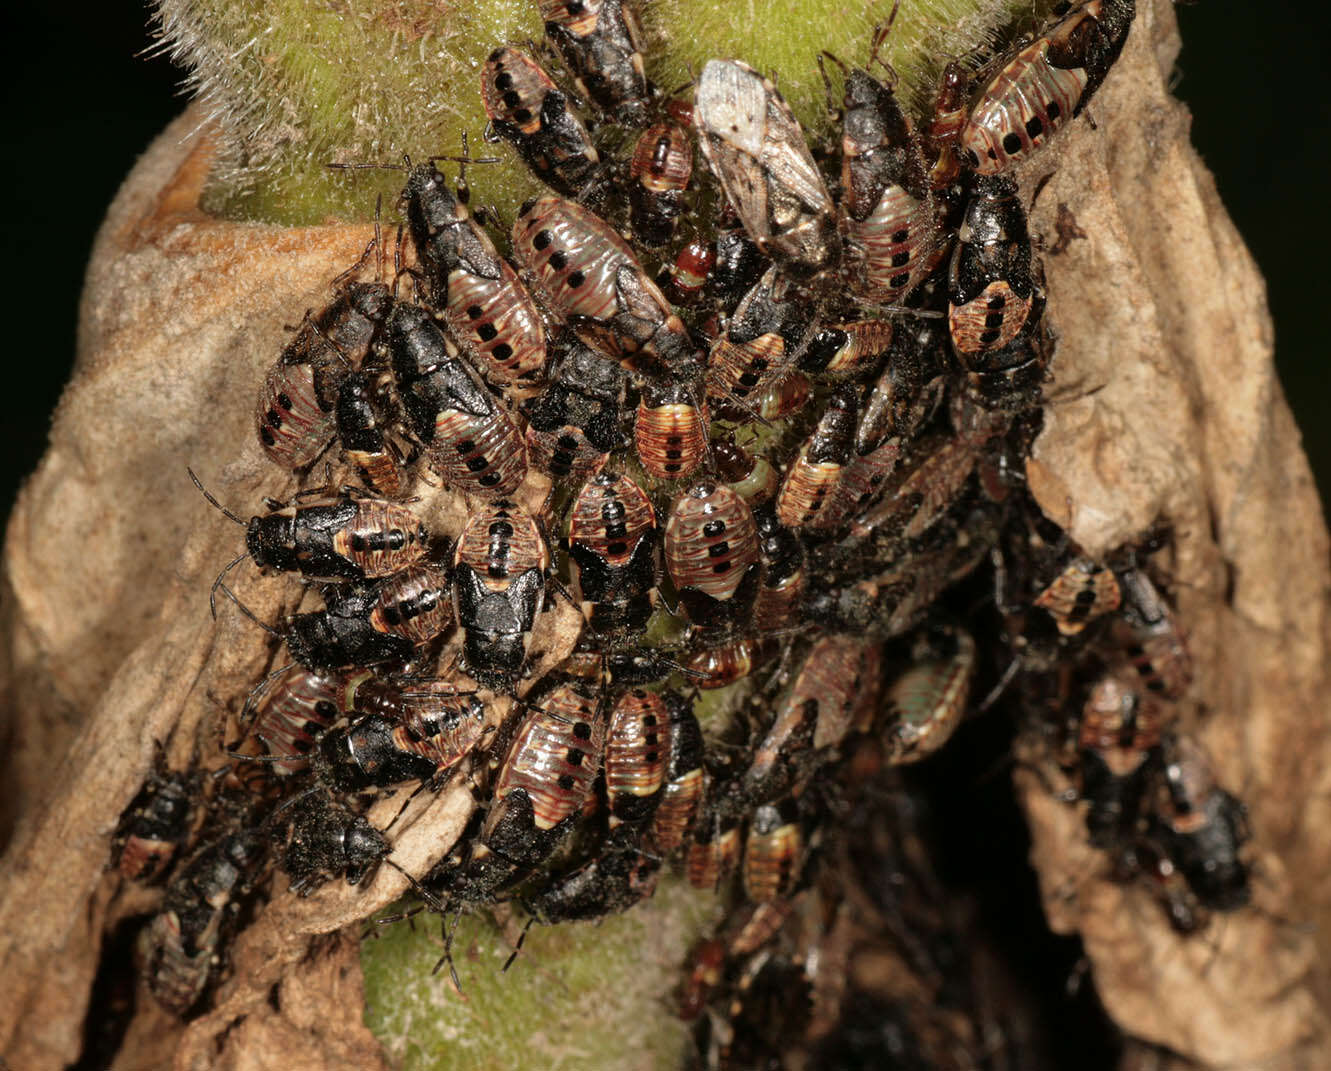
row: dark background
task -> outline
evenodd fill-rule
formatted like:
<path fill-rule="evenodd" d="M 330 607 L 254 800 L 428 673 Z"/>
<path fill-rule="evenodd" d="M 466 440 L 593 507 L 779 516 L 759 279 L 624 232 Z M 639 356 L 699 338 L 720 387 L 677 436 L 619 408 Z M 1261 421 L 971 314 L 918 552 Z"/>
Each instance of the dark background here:
<path fill-rule="evenodd" d="M 149 42 L 146 10 L 135 2 L 39 6 L 19 3 L 9 14 L 12 65 L 5 86 L 8 129 L 0 144 L 5 190 L 10 353 L 5 370 L 12 404 L 0 424 L 0 507 L 6 517 L 13 495 L 44 449 L 50 415 L 72 362 L 78 299 L 86 256 L 105 208 L 138 154 L 182 107 L 177 73 L 166 58 L 135 58 Z M 1331 421 L 1321 415 L 1331 379 L 1325 319 L 1331 316 L 1331 281 L 1325 253 L 1331 222 L 1325 188 L 1331 130 L 1325 69 L 1326 15 L 1314 26 L 1289 3 L 1223 4 L 1205 0 L 1179 8 L 1184 40 L 1178 93 L 1193 107 L 1195 143 L 1216 173 L 1221 193 L 1266 276 L 1276 328 L 1278 364 L 1325 498 L 1331 489 Z"/>

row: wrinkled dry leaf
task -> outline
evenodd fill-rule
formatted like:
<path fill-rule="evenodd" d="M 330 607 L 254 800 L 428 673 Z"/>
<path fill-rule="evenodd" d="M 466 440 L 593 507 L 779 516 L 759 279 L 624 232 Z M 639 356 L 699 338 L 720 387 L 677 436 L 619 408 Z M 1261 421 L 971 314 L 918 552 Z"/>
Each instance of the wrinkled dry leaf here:
<path fill-rule="evenodd" d="M 1311 477 L 1273 371 L 1263 284 L 1187 140 L 1188 112 L 1165 91 L 1178 43 L 1171 5 L 1146 3 L 1118 66 L 1091 108 L 1099 130 L 1079 121 L 1023 175 L 1028 193 L 1051 171 L 1031 216 L 1044 237 L 1050 316 L 1060 337 L 1050 409 L 1029 473 L 1041 505 L 1093 553 L 1129 540 L 1163 516 L 1175 529 L 1174 582 L 1200 670 L 1187 715 L 1218 763 L 1222 782 L 1249 801 L 1255 831 L 1257 908 L 1236 913 L 1191 942 L 1175 939 L 1144 891 L 1109 884 L 1076 810 L 1056 801 L 1040 776 L 1018 772 L 1051 925 L 1083 936 L 1106 1007 L 1127 1033 L 1169 1050 L 1132 1046 L 1132 1066 L 1314 1067 L 1331 1065 L 1325 1017 L 1331 890 L 1325 879 L 1331 854 L 1331 730 L 1326 717 L 1328 542 Z M 54 421 L 50 450 L 19 500 L 6 537 L 1 673 L 8 714 L 2 828 L 11 834 L 0 880 L 0 1050 L 12 1068 L 59 1068 L 75 1058 L 102 932 L 152 901 L 103 874 L 111 832 L 163 742 L 177 768 L 199 751 L 213 757 L 232 708 L 270 664 L 266 637 L 228 608 L 212 622 L 205 591 L 241 542 L 237 529 L 200 500 L 183 471 L 191 463 L 220 498 L 243 509 L 293 490 L 262 458 L 252 437 L 252 406 L 264 371 L 303 309 L 325 303 L 328 281 L 361 253 L 369 227 L 285 229 L 214 222 L 194 207 L 210 153 L 193 110 L 158 139 L 118 196 L 94 252 L 82 312 L 79 364 Z M 403 879 L 386 867 L 367 891 L 330 884 L 306 902 L 281 894 L 240 937 L 213 1011 L 184 1028 L 143 999 L 119 1065 L 200 1068 L 377 1066 L 377 1046 L 353 1012 L 361 1000 L 354 933 L 327 937 L 398 895 Z M 470 797 L 460 788 L 417 802 L 395 827 L 395 858 L 417 873 L 444 850 L 467 818 Z M 268 620 L 291 608 L 298 586 L 249 571 L 240 582 L 246 600 Z M 553 660 L 570 640 L 569 611 L 551 612 L 539 640 Z M 455 534 L 462 514 L 456 498 L 434 493 L 427 504 L 441 530 Z"/>

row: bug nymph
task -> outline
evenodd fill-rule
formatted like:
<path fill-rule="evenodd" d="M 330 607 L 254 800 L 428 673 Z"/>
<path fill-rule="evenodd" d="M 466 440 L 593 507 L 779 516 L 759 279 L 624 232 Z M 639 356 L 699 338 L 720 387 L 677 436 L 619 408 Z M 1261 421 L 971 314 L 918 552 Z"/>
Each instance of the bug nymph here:
<path fill-rule="evenodd" d="M 184 1015 L 197 1003 L 217 967 L 234 923 L 234 906 L 249 893 L 249 883 L 265 857 L 266 841 L 255 828 L 222 836 L 196 852 L 170 881 L 161 909 L 144 932 L 142 940 L 144 970 L 150 992 L 164 1008 L 177 1015 Z"/>
<path fill-rule="evenodd" d="M 597 688 L 574 678 L 554 682 L 536 695 L 498 773 L 493 801 L 480 833 L 486 847 L 518 865 L 534 866 L 547 858 L 580 814 L 602 762 L 606 729 L 605 712 Z"/>
<path fill-rule="evenodd" d="M 569 565 L 575 593 L 581 602 L 590 627 L 602 639 L 617 643 L 641 636 L 654 609 L 651 597 L 659 568 L 659 537 L 655 513 L 645 492 L 629 476 L 602 473 L 592 478 L 580 491 L 572 507 L 569 530 Z"/>
<path fill-rule="evenodd" d="M 965 714 L 976 662 L 976 644 L 968 633 L 957 627 L 946 634 L 951 652 L 940 656 L 926 647 L 908 668 L 887 687 L 885 705 L 890 718 L 887 739 L 890 764 L 914 763 L 931 755 L 944 745 L 956 730 Z"/>
<path fill-rule="evenodd" d="M 804 838 L 794 806 L 788 800 L 778 805 L 764 804 L 754 812 L 744 846 L 743 883 L 748 898 L 755 903 L 768 902 L 790 893 L 799 877 L 804 859 Z"/>
<path fill-rule="evenodd" d="M 796 119 L 772 83 L 742 62 L 715 60 L 706 63 L 695 91 L 694 118 L 703 155 L 757 248 L 796 280 L 807 280 L 835 270 L 842 256 L 837 211 Z"/>
<path fill-rule="evenodd" d="M 1096 681 L 1081 712 L 1077 742 L 1080 761 L 1081 795 L 1090 802 L 1086 820 L 1092 845 L 1111 847 L 1132 833 L 1139 820 L 1148 777 L 1159 762 L 1161 733 L 1164 711 L 1154 698 L 1140 695 L 1126 682 L 1113 674 Z"/>
<path fill-rule="evenodd" d="M 1200 746 L 1186 737 L 1171 735 L 1163 741 L 1165 769 L 1164 785 L 1158 794 L 1154 834 L 1203 906 L 1221 911 L 1234 911 L 1248 904 L 1251 894 L 1248 865 L 1241 859 L 1241 849 L 1249 837 L 1245 805 L 1216 783 L 1210 760 Z"/>
<path fill-rule="evenodd" d="M 181 771 L 166 771 L 159 766 L 149 776 L 122 816 L 115 839 L 118 855 L 116 865 L 121 875 L 128 880 L 149 883 L 161 878 L 178 848 L 188 839 L 194 802 L 200 786 L 198 775 Z"/>
<path fill-rule="evenodd" d="M 705 783 L 703 764 L 705 745 L 700 726 L 692 710 L 692 703 L 677 693 L 667 692 L 664 697 L 670 723 L 670 742 L 665 784 L 652 820 L 650 842 L 661 855 L 670 855 L 681 846 L 696 817 L 703 798 Z"/>
<path fill-rule="evenodd" d="M 286 668 L 278 675 L 264 682 L 263 690 L 254 705 L 255 714 L 247 733 L 262 741 L 270 754 L 285 757 L 271 765 L 271 770 L 281 775 L 293 774 L 308 767 L 309 756 L 321 734 L 332 726 L 349 707 L 347 696 L 348 676 L 336 673 L 315 673 L 298 664 Z"/>
<path fill-rule="evenodd" d="M 996 174 L 1034 153 L 1069 119 L 1078 115 L 1102 82 L 1121 51 L 1135 14 L 1135 0 L 1087 0 L 1077 5 L 1034 41 L 1011 58 L 980 92 L 959 135 L 959 144 L 966 163 L 981 175 Z"/>
<path fill-rule="evenodd" d="M 1111 569 L 1099 565 L 1090 559 L 1079 556 L 1067 564 L 1063 569 L 1034 600 L 1032 604 L 1048 612 L 1053 618 L 1060 634 L 1067 636 L 1076 636 L 1092 621 L 1119 608 L 1122 598 L 1122 591 L 1117 577 Z"/>
<path fill-rule="evenodd" d="M 513 253 L 530 275 L 544 300 L 590 347 L 618 358 L 625 367 L 656 380 L 692 379 L 700 372 L 701 358 L 685 325 L 641 266 L 631 246 L 608 223 L 573 201 L 545 196 L 525 205 L 513 228 Z"/>
<path fill-rule="evenodd" d="M 257 429 L 261 447 L 272 462 L 285 469 L 296 470 L 312 463 L 332 441 L 336 430 L 333 410 L 343 375 L 359 367 L 393 303 L 387 286 L 381 283 L 358 283 L 348 286 L 336 300 L 316 314 L 307 317 L 266 376 L 257 407 Z"/>
<path fill-rule="evenodd" d="M 538 0 L 546 36 L 554 45 L 571 73 L 578 91 L 619 122 L 629 126 L 642 126 L 646 121 L 651 88 L 646 76 L 641 47 L 641 32 L 632 11 L 624 0 Z"/>
<path fill-rule="evenodd" d="M 662 797 L 670 758 L 670 735 L 672 726 L 664 697 L 640 688 L 631 688 L 623 693 L 612 708 L 606 745 L 605 769 L 606 795 L 610 802 L 612 828 L 621 822 L 639 826 L 650 821 Z"/>
<path fill-rule="evenodd" d="M 369 622 L 379 631 L 403 637 L 416 645 L 424 644 L 442 634 L 452 623 L 449 578 L 446 571 L 430 563 L 418 563 L 379 583 L 377 604 L 370 613 Z"/>
<path fill-rule="evenodd" d="M 644 854 L 629 844 L 615 842 L 604 847 L 599 854 L 570 873 L 559 876 L 538 894 L 523 902 L 532 915 L 547 924 L 564 921 L 592 920 L 623 912 L 651 896 L 655 889 L 661 865 L 660 860 Z"/>
<path fill-rule="evenodd" d="M 1119 576 L 1120 586 L 1124 595 L 1122 616 L 1113 623 L 1113 637 L 1122 644 L 1146 689 L 1166 699 L 1179 699 L 1185 694 L 1193 678 L 1192 661 L 1184 633 L 1173 611 L 1147 575 L 1139 569 L 1126 569 Z"/>
<path fill-rule="evenodd" d="M 386 345 L 412 431 L 427 448 L 430 463 L 450 485 L 464 493 L 494 500 L 511 496 L 527 474 L 527 461 L 524 440 L 514 421 L 491 394 L 424 309 L 400 303 L 389 317 L 385 329 Z"/>
<path fill-rule="evenodd" d="M 688 131 L 675 123 L 661 123 L 651 127 L 638 138 L 630 163 L 630 221 L 634 237 L 642 244 L 651 247 L 663 246 L 671 240 L 676 220 L 684 210 L 684 194 L 692 174 L 692 146 Z"/>
<path fill-rule="evenodd" d="M 221 575 L 248 556 L 261 568 L 297 572 L 308 580 L 357 581 L 387 576 L 422 560 L 428 548 L 430 532 L 408 507 L 344 489 L 338 496 L 320 495 L 285 503 L 266 499 L 267 515 L 252 517 L 248 523 L 220 503 L 203 486 L 191 469 L 189 475 L 207 501 L 231 520 L 246 528 L 246 554 L 232 562 Z"/>
<path fill-rule="evenodd" d="M 738 419 L 754 419 L 753 407 L 794 365 L 798 354 L 813 326 L 813 309 L 810 302 L 781 284 L 777 270 L 768 270 L 739 303 L 724 333 L 717 337 L 710 350 L 705 382 L 707 396 L 716 404 L 735 411 Z"/>
<path fill-rule="evenodd" d="M 845 81 L 843 108 L 841 208 L 845 214 L 847 245 L 852 257 L 847 267 L 847 280 L 853 292 L 864 301 L 879 304 L 893 304 L 922 280 L 936 240 L 933 205 L 918 140 L 890 88 L 858 67 L 848 72 Z"/>
<path fill-rule="evenodd" d="M 626 374 L 614 363 L 602 357 L 570 335 L 559 343 L 564 355 L 558 359 L 549 385 L 540 395 L 523 403 L 522 410 L 528 421 L 526 437 L 530 460 L 534 467 L 570 484 L 580 483 L 601 470 L 612 452 L 622 444 L 621 420 L 626 390 Z"/>
<path fill-rule="evenodd" d="M 763 582 L 754 604 L 753 623 L 759 633 L 773 633 L 793 628 L 799 621 L 808 579 L 804 547 L 799 538 L 779 522 L 773 508 L 757 509 L 755 515 L 760 541 L 760 554 L 764 569 Z"/>
<path fill-rule="evenodd" d="M 937 192 L 949 191 L 961 174 L 961 163 L 958 155 L 957 142 L 966 119 L 970 80 L 964 68 L 955 61 L 950 61 L 943 69 L 924 139 L 924 147 L 930 168 L 929 181 L 931 188 Z"/>
<path fill-rule="evenodd" d="M 661 387 L 645 386 L 640 397 L 634 427 L 636 454 L 645 471 L 659 479 L 683 479 L 693 474 L 706 456 L 709 415 L 706 405 L 699 407 L 694 401 L 694 391 L 686 384 L 674 384 Z"/>
<path fill-rule="evenodd" d="M 830 399 L 824 414 L 789 466 L 786 477 L 776 501 L 776 515 L 783 525 L 796 530 L 820 531 L 829 527 L 824 511 L 831 503 L 844 469 L 851 457 L 858 412 L 856 393 L 843 388 Z"/>
<path fill-rule="evenodd" d="M 544 325 L 534 300 L 512 267 L 499 255 L 486 232 L 447 186 L 445 178 L 431 162 L 412 167 L 403 192 L 412 238 L 425 267 L 432 305 L 442 311 L 451 331 L 475 359 L 476 367 L 495 386 L 520 394 L 534 393 L 544 381 L 547 351 Z"/>
<path fill-rule="evenodd" d="M 389 409 L 385 403 L 387 375 L 356 372 L 347 375 L 338 393 L 335 415 L 337 435 L 345 461 L 356 469 L 362 483 L 374 493 L 389 498 L 399 498 L 405 496 L 408 478 L 404 468 L 402 454 L 390 435 L 386 434 L 382 414 Z"/>
<path fill-rule="evenodd" d="M 1015 181 L 1001 177 L 977 180 L 952 256 L 948 277 L 948 322 L 954 349 L 964 364 L 978 354 L 1010 344 L 1027 324 L 1040 316 L 1044 300 L 1032 270 L 1032 259 L 1025 212 L 1020 203 Z"/>
<path fill-rule="evenodd" d="M 668 570 L 690 619 L 700 624 L 709 624 L 715 605 L 739 598 L 751 607 L 761 569 L 756 525 L 751 508 L 738 494 L 726 487 L 705 480 L 676 500 L 667 523 L 665 537 L 665 557 Z"/>
<path fill-rule="evenodd" d="M 481 97 L 495 134 L 510 142 L 535 175 L 553 189 L 566 196 L 577 196 L 585 187 L 594 182 L 600 158 L 583 123 L 570 108 L 568 98 L 534 60 L 512 48 L 500 48 L 489 54 L 481 74 Z"/>
<path fill-rule="evenodd" d="M 498 690 L 511 690 L 523 670 L 535 620 L 543 602 L 550 565 L 549 547 L 537 521 L 512 504 L 500 504 L 472 515 L 460 536 L 455 553 L 454 592 L 456 618 L 464 631 L 464 655 L 469 673 L 486 686 Z"/>
<path fill-rule="evenodd" d="M 318 886 L 342 874 L 349 885 L 358 885 L 391 850 L 388 841 L 366 819 L 356 814 L 324 790 L 299 797 L 281 816 L 285 832 L 278 846 L 280 864 L 289 876 L 292 890 L 302 897 L 310 895 Z"/>
<path fill-rule="evenodd" d="M 337 588 L 330 586 L 324 590 L 326 609 L 296 614 L 291 617 L 283 634 L 292 657 L 305 668 L 322 673 L 344 668 L 408 662 L 416 647 L 408 637 L 383 630 L 376 624 L 376 614 L 381 622 L 384 608 L 382 594 L 394 578 L 384 581 L 368 582 Z"/>

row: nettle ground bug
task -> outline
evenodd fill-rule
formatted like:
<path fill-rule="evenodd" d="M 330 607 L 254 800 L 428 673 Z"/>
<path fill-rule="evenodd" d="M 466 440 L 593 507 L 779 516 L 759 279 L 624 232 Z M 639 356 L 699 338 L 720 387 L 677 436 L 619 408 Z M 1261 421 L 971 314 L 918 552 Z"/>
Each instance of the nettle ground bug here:
<path fill-rule="evenodd" d="M 672 239 L 676 220 L 685 209 L 684 194 L 690 182 L 693 164 L 691 139 L 687 130 L 675 123 L 659 123 L 646 130 L 636 142 L 630 162 L 630 224 L 635 239 L 642 244 L 653 248 L 665 245 Z"/>
<path fill-rule="evenodd" d="M 447 630 L 452 621 L 448 573 L 438 566 L 425 562 L 411 566 L 382 581 L 377 587 L 377 601 L 369 616 L 370 624 L 379 631 L 402 637 L 417 645 L 425 644 Z"/>
<path fill-rule="evenodd" d="M 347 286 L 331 304 L 306 318 L 265 378 L 257 407 L 256 422 L 260 444 L 267 457 L 281 468 L 295 470 L 310 464 L 332 443 L 336 430 L 333 410 L 343 375 L 359 367 L 392 305 L 389 289 L 384 283 L 357 283 Z"/>
<path fill-rule="evenodd" d="M 703 763 L 706 748 L 700 727 L 692 709 L 691 701 L 676 693 L 667 692 L 664 696 L 670 724 L 670 743 L 665 785 L 652 819 L 650 843 L 661 855 L 670 855 L 682 845 L 692 826 L 702 802 L 705 786 Z"/>
<path fill-rule="evenodd" d="M 654 609 L 651 597 L 659 570 L 659 537 L 655 513 L 645 492 L 628 476 L 603 472 L 589 480 L 575 499 L 570 516 L 568 555 L 573 586 L 591 630 L 604 641 L 619 643 L 640 638 Z"/>
<path fill-rule="evenodd" d="M 569 99 L 534 60 L 513 48 L 500 48 L 489 54 L 481 74 L 481 97 L 494 133 L 511 143 L 534 174 L 554 190 L 567 196 L 576 196 L 594 183 L 601 160 L 582 121 L 570 108 Z"/>
<path fill-rule="evenodd" d="M 1048 612 L 1054 620 L 1060 634 L 1067 636 L 1076 636 L 1092 621 L 1119 608 L 1123 594 L 1118 579 L 1113 570 L 1099 565 L 1090 559 L 1078 556 L 1067 564 L 1049 584 L 1034 598 L 1033 605 Z"/>
<path fill-rule="evenodd" d="M 1079 114 L 1106 76 L 1121 51 L 1135 14 L 1135 0 L 1086 0 L 1069 10 L 1040 36 L 1009 59 L 980 92 L 959 135 L 958 144 L 967 165 L 982 175 L 996 174 L 1034 153 L 1069 119 Z"/>
<path fill-rule="evenodd" d="M 600 471 L 612 452 L 623 444 L 621 420 L 627 382 L 624 371 L 570 335 L 558 342 L 559 351 L 550 384 L 540 395 L 523 403 L 522 410 L 528 421 L 526 439 L 531 465 L 562 481 L 577 484 Z"/>
<path fill-rule="evenodd" d="M 201 785 L 201 776 L 196 772 L 166 770 L 159 756 L 158 765 L 150 774 L 122 816 L 113 843 L 116 855 L 115 864 L 121 876 L 128 880 L 149 884 L 161 877 L 178 849 L 188 838 L 195 806 Z"/>
<path fill-rule="evenodd" d="M 841 206 L 845 219 L 848 259 L 846 278 L 853 293 L 866 302 L 882 305 L 896 302 L 923 279 L 932 249 L 941 239 L 935 230 L 933 205 L 919 142 L 891 89 L 861 68 L 846 72 L 842 110 Z"/>
<path fill-rule="evenodd" d="M 424 266 L 432 305 L 441 310 L 452 332 L 474 358 L 476 366 L 490 383 L 516 394 L 530 393 L 540 388 L 545 374 L 547 351 L 544 323 L 532 296 L 460 198 L 455 196 L 433 162 L 412 167 L 403 192 L 412 238 Z"/>
<path fill-rule="evenodd" d="M 425 309 L 400 303 L 388 318 L 385 328 L 385 342 L 411 429 L 426 447 L 429 463 L 453 487 L 467 494 L 495 500 L 511 496 L 527 474 L 527 461 L 523 437 L 512 417 L 486 389 L 479 376 L 467 365 Z"/>
<path fill-rule="evenodd" d="M 790 800 L 777 804 L 765 804 L 757 808 L 752 817 L 744 846 L 743 881 L 745 892 L 750 900 L 759 903 L 772 901 L 791 892 L 799 877 L 804 861 L 805 843 L 796 808 Z"/>
<path fill-rule="evenodd" d="M 322 673 L 345 668 L 408 662 L 414 653 L 414 643 L 405 636 L 382 630 L 375 622 L 383 620 L 384 601 L 382 585 L 392 583 L 390 578 L 385 581 L 359 583 L 342 587 L 329 586 L 324 589 L 325 609 L 295 614 L 288 621 L 283 636 L 293 658 L 305 668 Z"/>
<path fill-rule="evenodd" d="M 1122 612 L 1111 629 L 1113 639 L 1121 644 L 1146 688 L 1165 699 L 1180 699 L 1187 691 L 1193 678 L 1192 660 L 1183 631 L 1169 605 L 1144 571 L 1130 567 L 1117 575 L 1123 596 Z"/>
<path fill-rule="evenodd" d="M 267 514 L 253 517 L 247 522 L 224 506 L 205 489 L 191 469 L 187 470 L 194 483 L 212 506 L 246 529 L 246 553 L 229 564 L 221 576 L 249 556 L 258 567 L 298 573 L 309 580 L 356 581 L 384 577 L 419 562 L 429 549 L 430 533 L 414 512 L 406 506 L 348 489 L 331 496 L 323 489 L 306 492 L 287 503 L 266 499 Z"/>
<path fill-rule="evenodd" d="M 772 508 L 760 508 L 755 511 L 761 561 L 764 569 L 763 581 L 754 603 L 753 626 L 760 634 L 781 632 L 793 628 L 799 623 L 806 589 L 809 578 L 803 544 L 797 536 L 779 522 Z"/>
<path fill-rule="evenodd" d="M 670 291 L 677 303 L 687 305 L 697 301 L 708 283 L 717 262 L 717 251 L 714 243 L 695 238 L 681 247 L 671 267 L 670 274 Z"/>
<path fill-rule="evenodd" d="M 634 425 L 634 437 L 637 456 L 645 471 L 659 479 L 684 479 L 693 474 L 704 459 L 708 448 L 707 439 L 710 415 L 706 406 L 697 405 L 695 391 L 689 385 L 676 383 L 663 386 L 645 385 L 641 394 Z"/>
<path fill-rule="evenodd" d="M 1020 203 L 1015 181 L 1001 177 L 977 179 L 954 249 L 948 276 L 948 322 L 954 349 L 964 363 L 976 355 L 1010 344 L 1028 323 L 1037 322 L 1043 307 L 1043 293 L 1034 274 L 1025 212 Z"/>
<path fill-rule="evenodd" d="M 606 725 L 602 699 L 595 688 L 575 679 L 556 680 L 529 698 L 524 719 L 500 768 L 491 805 L 482 828 L 482 841 L 491 850 L 520 865 L 535 866 L 548 857 L 582 811 L 603 759 Z"/>
<path fill-rule="evenodd" d="M 703 155 L 743 225 L 761 253 L 773 259 L 792 279 L 807 280 L 836 269 L 842 256 L 836 208 L 808 148 L 802 129 L 772 83 L 742 62 L 714 60 L 705 65 L 695 91 L 694 118 Z"/>
<path fill-rule="evenodd" d="M 820 329 L 810 343 L 800 361 L 801 370 L 821 379 L 835 381 L 871 376 L 888 352 L 893 338 L 893 323 L 887 320 L 868 319 L 835 324 Z"/>
<path fill-rule="evenodd" d="M 641 266 L 631 246 L 606 222 L 574 201 L 545 196 L 526 205 L 513 227 L 514 254 L 531 276 L 544 301 L 592 348 L 618 358 L 625 367 L 654 379 L 691 379 L 700 371 L 701 357 L 685 325 Z"/>
<path fill-rule="evenodd" d="M 620 695 L 611 710 L 606 742 L 605 769 L 606 795 L 610 803 L 612 828 L 619 823 L 641 825 L 651 819 L 661 799 L 670 760 L 670 735 L 672 726 L 665 700 L 660 694 L 639 688 L 630 688 Z"/>
<path fill-rule="evenodd" d="M 709 445 L 717 473 L 728 487 L 749 503 L 756 516 L 760 508 L 774 500 L 781 484 L 781 474 L 764 453 L 754 453 L 739 445 L 734 436 L 730 435 Z"/>
<path fill-rule="evenodd" d="M 315 673 L 298 664 L 285 667 L 261 683 L 256 698 L 253 694 L 245 706 L 254 710 L 253 719 L 246 728 L 247 734 L 258 738 L 273 756 L 281 758 L 270 767 L 275 773 L 286 775 L 305 769 L 309 763 L 309 756 L 319 736 L 333 725 L 349 706 L 347 695 L 349 676 L 338 673 Z"/>
<path fill-rule="evenodd" d="M 406 494 L 408 477 L 404 468 L 405 455 L 394 439 L 391 427 L 387 426 L 382 414 L 390 411 L 389 396 L 391 376 L 361 371 L 348 374 L 340 387 L 335 408 L 335 422 L 344 460 L 356 470 L 363 484 L 376 494 L 389 498 L 400 498 Z"/>
<path fill-rule="evenodd" d="M 653 895 L 662 861 L 636 849 L 633 845 L 615 842 L 611 842 L 590 860 L 571 872 L 557 877 L 536 896 L 524 900 L 524 905 L 535 917 L 548 924 L 563 921 L 591 920 L 622 912 Z"/>
<path fill-rule="evenodd" d="M 1086 821 L 1092 844 L 1103 847 L 1115 845 L 1131 835 L 1140 820 L 1143 800 L 1154 768 L 1158 766 L 1164 710 L 1157 699 L 1139 694 L 1130 682 L 1112 674 L 1096 680 L 1084 704 L 1078 725 L 1077 739 L 1082 797 L 1089 801 Z"/>
<path fill-rule="evenodd" d="M 547 39 L 554 45 L 573 77 L 577 90 L 620 123 L 630 126 L 640 126 L 646 123 L 650 90 L 641 50 L 641 34 L 631 9 L 623 0 L 538 0 Z"/>
<path fill-rule="evenodd" d="M 266 854 L 266 840 L 257 829 L 249 829 L 224 835 L 195 852 L 168 885 L 162 907 L 142 936 L 143 968 L 150 992 L 165 1009 L 182 1017 L 196 1005 L 216 969 L 235 922 L 237 910 Z"/>
<path fill-rule="evenodd" d="M 537 614 L 542 606 L 551 563 L 548 545 L 537 521 L 512 504 L 501 504 L 472 514 L 459 538 L 455 553 L 453 586 L 456 618 L 464 631 L 464 657 L 468 672 L 488 687 L 510 691 L 522 671 Z"/>
<path fill-rule="evenodd" d="M 947 193 L 960 176 L 961 168 L 957 142 L 966 120 L 971 86 L 969 77 L 964 67 L 956 61 L 950 61 L 942 71 L 923 139 L 923 146 L 930 169 L 929 182 L 934 192 Z"/>
<path fill-rule="evenodd" d="M 1209 758 L 1197 743 L 1186 737 L 1171 733 L 1162 742 L 1165 776 L 1156 801 L 1152 832 L 1203 906 L 1220 911 L 1234 911 L 1248 904 L 1251 894 L 1249 867 L 1240 856 L 1244 844 L 1250 837 L 1244 804 L 1217 784 Z"/>
<path fill-rule="evenodd" d="M 959 628 L 951 628 L 937 637 L 938 650 L 933 650 L 933 641 L 924 638 L 913 655 L 912 664 L 886 687 L 885 706 L 889 719 L 886 736 L 889 762 L 895 764 L 912 763 L 928 757 L 944 745 L 956 730 L 966 712 L 976 661 L 976 645 L 969 633 Z"/>
<path fill-rule="evenodd" d="M 306 897 L 320 885 L 340 875 L 351 885 L 359 884 L 391 850 L 388 841 L 366 819 L 356 814 L 324 790 L 298 796 L 288 808 L 273 816 L 281 819 L 282 832 L 276 848 L 282 869 L 289 875 L 292 891 Z"/>
<path fill-rule="evenodd" d="M 784 526 L 796 530 L 820 531 L 828 527 L 825 508 L 831 504 L 845 468 L 851 458 L 858 415 L 858 405 L 855 392 L 847 389 L 838 391 L 829 400 L 821 418 L 790 464 L 775 505 L 777 517 Z"/>

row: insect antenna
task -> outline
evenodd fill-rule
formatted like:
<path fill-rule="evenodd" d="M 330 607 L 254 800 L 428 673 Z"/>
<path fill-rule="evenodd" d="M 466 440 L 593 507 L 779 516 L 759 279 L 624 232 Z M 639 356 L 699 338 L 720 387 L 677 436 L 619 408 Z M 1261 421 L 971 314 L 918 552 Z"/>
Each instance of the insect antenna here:
<path fill-rule="evenodd" d="M 221 570 L 215 579 L 210 589 L 209 603 L 211 617 L 215 620 L 217 615 L 216 604 L 216 594 L 219 587 L 223 585 L 225 576 L 239 564 L 250 557 L 248 550 L 237 556 Z"/>
<path fill-rule="evenodd" d="M 528 932 L 536 920 L 535 916 L 531 915 L 524 926 L 514 947 L 510 955 L 505 962 L 500 973 L 506 972 L 519 955 L 525 941 Z"/>
<path fill-rule="evenodd" d="M 276 638 L 282 638 L 282 634 L 258 618 L 238 597 L 226 584 L 219 584 L 220 589 L 237 607 L 244 615 L 270 635 Z"/>
<path fill-rule="evenodd" d="M 211 505 L 224 515 L 242 527 L 248 527 L 249 522 L 243 519 L 222 504 L 206 489 L 192 469 L 187 466 L 187 472 L 196 487 Z"/>

